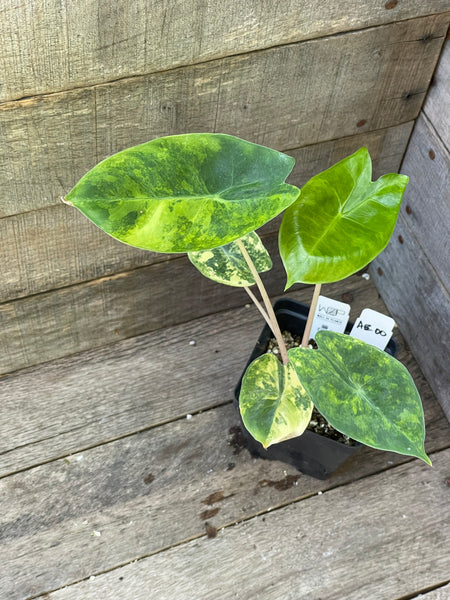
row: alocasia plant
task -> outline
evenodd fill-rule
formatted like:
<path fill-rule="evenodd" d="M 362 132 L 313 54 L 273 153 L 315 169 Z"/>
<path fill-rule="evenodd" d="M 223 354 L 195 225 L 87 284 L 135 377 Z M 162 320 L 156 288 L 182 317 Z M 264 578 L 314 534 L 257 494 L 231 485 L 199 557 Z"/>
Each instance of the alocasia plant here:
<path fill-rule="evenodd" d="M 118 153 L 100 163 L 85 175 L 65 198 L 65 202 L 74 206 L 104 231 L 126 244 L 158 252 L 187 253 L 192 263 L 203 275 L 221 283 L 244 288 L 269 324 L 280 347 L 281 361 L 271 354 L 262 355 L 248 367 L 243 379 L 239 401 L 242 418 L 247 429 L 264 447 L 302 434 L 308 425 L 314 405 L 338 431 L 369 446 L 417 457 L 431 464 L 424 450 L 425 429 L 421 400 L 412 379 L 405 367 L 388 354 L 352 337 L 328 331 L 319 331 L 316 336 L 317 349 L 306 348 L 316 300 L 322 283 L 338 281 L 360 270 L 384 249 L 392 235 L 408 177 L 390 173 L 372 183 L 370 155 L 365 147 L 308 181 L 301 190 L 284 182 L 294 166 L 294 159 L 274 150 L 224 134 L 187 134 L 160 138 Z M 287 273 L 287 288 L 297 282 L 316 284 L 302 346 L 287 351 L 269 299 L 258 274 L 271 268 L 271 259 L 255 230 L 285 210 L 279 233 L 280 254 Z M 250 287 L 257 284 L 264 304 L 259 302 Z"/>

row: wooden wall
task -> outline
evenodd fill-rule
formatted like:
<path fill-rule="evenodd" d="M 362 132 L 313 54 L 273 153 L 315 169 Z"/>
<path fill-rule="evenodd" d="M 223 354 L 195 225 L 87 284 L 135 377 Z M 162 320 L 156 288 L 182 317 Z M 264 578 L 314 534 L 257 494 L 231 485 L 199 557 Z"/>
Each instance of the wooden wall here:
<path fill-rule="evenodd" d="M 402 210 L 391 244 L 376 261 L 373 270 L 377 286 L 410 346 L 424 373 L 450 420 L 450 40 L 443 53 L 425 104 L 416 123 L 402 166 L 401 171 L 411 177 L 405 196 Z"/>
<path fill-rule="evenodd" d="M 398 170 L 415 121 L 418 117 L 440 54 L 450 19 L 450 0 L 420 1 L 287 0 L 283 2 L 196 0 L 80 2 L 5 0 L 0 8 L 0 261 L 3 267 L 0 288 L 1 374 L 247 302 L 243 292 L 216 285 L 200 277 L 183 256 L 160 255 L 136 250 L 112 240 L 59 200 L 87 170 L 112 153 L 159 136 L 187 132 L 212 131 L 232 134 L 288 152 L 298 160 L 290 181 L 301 186 L 309 177 L 365 144 L 374 158 L 375 174 Z M 278 265 L 269 289 L 274 294 L 284 288 L 284 274 Z M 270 225 L 263 230 L 268 246 L 275 248 L 274 226 Z"/>

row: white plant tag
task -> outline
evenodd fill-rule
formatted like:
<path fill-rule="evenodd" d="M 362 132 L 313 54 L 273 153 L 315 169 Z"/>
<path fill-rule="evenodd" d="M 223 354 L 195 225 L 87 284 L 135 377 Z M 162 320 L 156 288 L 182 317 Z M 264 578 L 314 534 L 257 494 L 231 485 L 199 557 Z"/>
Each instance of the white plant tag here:
<path fill-rule="evenodd" d="M 314 338 L 318 330 L 328 330 L 340 333 L 344 333 L 349 317 L 350 307 L 349 305 L 323 296 L 319 296 L 311 331 L 310 338 Z"/>
<path fill-rule="evenodd" d="M 376 311 L 367 308 L 362 311 L 360 316 L 355 322 L 351 331 L 350 335 L 376 347 L 382 350 L 385 349 L 392 335 L 395 322 L 392 318 Z"/>

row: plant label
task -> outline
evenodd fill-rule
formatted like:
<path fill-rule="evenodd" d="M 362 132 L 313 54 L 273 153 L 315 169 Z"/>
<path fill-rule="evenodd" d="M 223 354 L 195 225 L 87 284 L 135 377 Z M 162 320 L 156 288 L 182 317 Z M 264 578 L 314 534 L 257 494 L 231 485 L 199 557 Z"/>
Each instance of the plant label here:
<path fill-rule="evenodd" d="M 395 322 L 392 318 L 376 311 L 367 308 L 362 311 L 360 316 L 355 322 L 351 331 L 350 335 L 376 347 L 381 350 L 385 349 L 392 335 Z"/>
<path fill-rule="evenodd" d="M 311 331 L 310 338 L 314 338 L 318 330 L 328 330 L 340 333 L 344 333 L 349 317 L 350 307 L 349 305 L 323 296 L 319 296 Z"/>

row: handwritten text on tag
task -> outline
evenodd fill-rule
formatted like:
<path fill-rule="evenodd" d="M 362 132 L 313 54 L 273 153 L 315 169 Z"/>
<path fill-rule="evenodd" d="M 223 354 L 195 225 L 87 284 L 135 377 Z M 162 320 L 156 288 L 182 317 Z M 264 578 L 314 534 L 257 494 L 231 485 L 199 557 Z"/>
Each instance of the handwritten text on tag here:
<path fill-rule="evenodd" d="M 360 316 L 355 322 L 351 331 L 350 335 L 383 350 L 385 349 L 392 335 L 395 322 L 392 318 L 376 311 L 367 308 L 362 311 Z"/>

